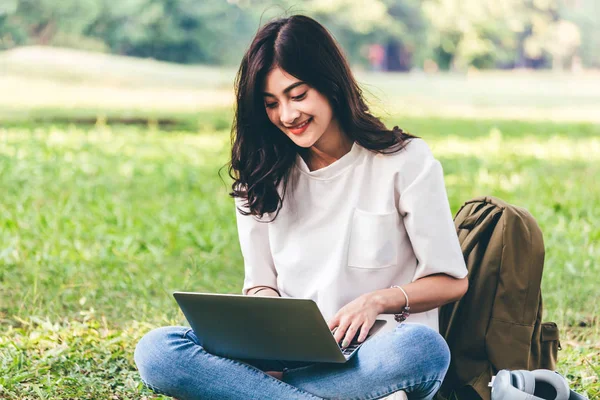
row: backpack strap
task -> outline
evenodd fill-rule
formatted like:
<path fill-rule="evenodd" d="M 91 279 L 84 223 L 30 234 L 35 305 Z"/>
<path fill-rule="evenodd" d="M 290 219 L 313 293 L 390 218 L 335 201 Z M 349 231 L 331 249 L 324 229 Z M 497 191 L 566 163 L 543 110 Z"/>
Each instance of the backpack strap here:
<path fill-rule="evenodd" d="M 459 229 L 469 229 L 467 236 L 461 242 L 461 249 L 465 258 L 467 258 L 474 246 L 480 241 L 481 235 L 489 231 L 489 229 L 494 227 L 504 210 L 504 208 L 500 208 L 493 204 L 486 204 L 476 213 L 468 217 L 459 225 Z"/>

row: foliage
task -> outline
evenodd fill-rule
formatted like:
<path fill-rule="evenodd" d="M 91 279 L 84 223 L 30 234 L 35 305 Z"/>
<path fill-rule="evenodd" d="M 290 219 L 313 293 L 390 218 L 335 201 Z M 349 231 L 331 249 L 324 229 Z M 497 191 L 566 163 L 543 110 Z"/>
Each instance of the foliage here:
<path fill-rule="evenodd" d="M 300 3 L 294 0 L 122 0 L 115 2 L 108 0 L 4 0 L 0 6 L 0 50 L 27 44 L 40 44 L 72 47 L 186 63 L 200 63 L 220 65 L 236 65 L 258 26 L 271 18 L 299 13 L 309 14 L 327 26 L 341 43 L 353 63 L 366 66 L 366 49 L 369 44 L 380 43 L 396 49 L 400 55 L 402 68 L 423 67 L 428 59 L 445 69 L 486 68 L 540 67 L 569 68 L 580 59 L 586 67 L 600 67 L 600 57 L 595 50 L 600 40 L 600 8 L 595 0 L 507 0 L 500 2 L 492 0 L 311 0 Z"/>
<path fill-rule="evenodd" d="M 451 56 L 451 65 L 463 69 L 470 65 L 480 68 L 489 68 L 494 66 L 517 67 L 548 65 L 552 61 L 559 70 L 575 55 L 581 44 L 579 26 L 562 18 L 561 13 L 566 13 L 577 6 L 568 7 L 558 1 L 536 1 L 508 0 L 501 2 L 490 0 L 425 0 L 424 10 L 435 27 L 432 31 L 432 47 Z"/>

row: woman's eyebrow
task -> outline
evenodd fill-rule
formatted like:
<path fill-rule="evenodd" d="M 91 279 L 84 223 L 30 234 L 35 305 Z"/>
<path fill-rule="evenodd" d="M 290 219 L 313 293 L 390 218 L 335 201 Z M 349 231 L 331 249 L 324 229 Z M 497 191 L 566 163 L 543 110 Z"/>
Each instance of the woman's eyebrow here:
<path fill-rule="evenodd" d="M 286 94 L 290 91 L 296 87 L 306 83 L 307 82 L 299 81 L 292 84 L 285 89 L 284 89 L 283 93 Z M 263 96 L 274 97 L 276 97 L 272 94 L 267 92 L 263 92 Z"/>

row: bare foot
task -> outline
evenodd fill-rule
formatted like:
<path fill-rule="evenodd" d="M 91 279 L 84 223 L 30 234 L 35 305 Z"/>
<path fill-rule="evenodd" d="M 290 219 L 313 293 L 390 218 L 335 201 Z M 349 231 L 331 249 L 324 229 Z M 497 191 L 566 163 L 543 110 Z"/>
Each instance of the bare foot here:
<path fill-rule="evenodd" d="M 265 373 L 276 378 L 277 379 L 281 380 L 282 376 L 283 376 L 283 372 L 279 371 L 265 371 Z"/>

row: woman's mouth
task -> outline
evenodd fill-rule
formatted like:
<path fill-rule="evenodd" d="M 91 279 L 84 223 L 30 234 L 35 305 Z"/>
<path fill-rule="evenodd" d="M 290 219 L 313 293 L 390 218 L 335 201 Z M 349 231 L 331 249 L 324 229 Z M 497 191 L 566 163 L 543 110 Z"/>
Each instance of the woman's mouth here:
<path fill-rule="evenodd" d="M 298 135 L 302 134 L 308 127 L 312 121 L 313 118 L 312 117 L 308 119 L 308 120 L 298 127 L 297 128 L 289 129 L 293 134 Z"/>

